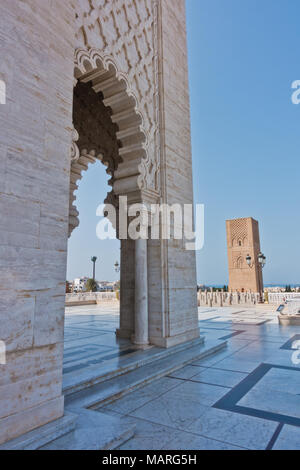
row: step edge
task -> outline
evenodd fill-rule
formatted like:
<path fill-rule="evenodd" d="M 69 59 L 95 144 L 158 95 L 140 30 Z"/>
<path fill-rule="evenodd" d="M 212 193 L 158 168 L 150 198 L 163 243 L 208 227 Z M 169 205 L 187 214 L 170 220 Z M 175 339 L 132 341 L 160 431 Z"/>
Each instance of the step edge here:
<path fill-rule="evenodd" d="M 129 386 L 124 387 L 124 389 L 119 392 L 114 393 L 103 398 L 103 399 L 88 397 L 83 398 L 82 400 L 78 399 L 78 402 L 70 403 L 69 407 L 70 406 L 82 407 L 93 410 L 106 405 L 113 402 L 134 391 L 152 382 L 157 379 L 164 377 L 173 372 L 197 360 L 205 359 L 207 357 L 220 351 L 226 347 L 228 341 L 223 341 L 200 353 L 195 355 L 191 358 L 189 358 L 182 362 L 175 364 L 171 367 L 167 367 L 151 375 L 145 380 L 139 380 L 133 383 Z"/>
<path fill-rule="evenodd" d="M 191 341 L 191 342 L 181 344 L 172 348 L 160 351 L 159 351 L 154 355 L 148 358 L 146 357 L 133 362 L 123 368 L 110 371 L 103 375 L 96 375 L 89 379 L 85 379 L 78 383 L 72 386 L 63 387 L 63 393 L 65 397 L 71 396 L 73 394 L 92 387 L 95 385 L 111 380 L 113 378 L 120 376 L 151 363 L 153 363 L 165 357 L 167 357 L 182 351 L 183 350 L 187 350 L 197 345 L 203 345 L 205 342 L 205 337 L 201 335 L 201 337 Z"/>
<path fill-rule="evenodd" d="M 75 429 L 77 418 L 76 414 L 67 410 L 66 409 L 64 415 L 60 418 L 57 419 L 7 442 L 0 446 L 0 450 L 36 450 L 70 433 Z"/>
<path fill-rule="evenodd" d="M 107 438 L 106 442 L 105 442 L 98 446 L 98 445 L 94 446 L 92 450 L 113 450 L 117 448 L 121 445 L 126 442 L 134 436 L 136 428 L 135 424 L 131 423 L 122 423 L 121 428 L 116 426 L 117 432 L 112 436 Z M 86 409 L 78 407 L 70 408 L 67 407 L 66 412 L 74 415 L 78 417 L 83 411 L 87 411 Z M 47 444 L 55 443 L 61 438 L 72 434 L 76 429 L 73 429 L 66 433 L 62 436 L 57 437 Z M 68 446 L 67 448 L 58 446 L 56 450 L 75 450 Z M 84 448 L 80 449 L 76 447 L 76 450 L 87 450 Z M 43 450 L 44 444 L 38 448 Z M 101 413 L 97 413 L 99 414 L 99 418 L 101 421 Z M 113 418 L 116 420 L 120 421 L 120 418 Z M 80 431 L 80 426 L 78 430 L 76 431 Z M 84 428 L 81 428 L 82 432 Z M 88 410 L 91 411 L 96 412 L 92 410 Z"/>
<path fill-rule="evenodd" d="M 195 356 L 191 359 L 184 361 L 178 365 L 175 365 L 169 368 L 166 368 L 154 374 L 144 381 L 138 381 L 134 383 L 132 387 L 125 387 L 121 393 L 117 393 L 100 402 L 88 406 L 89 409 L 94 409 L 98 408 L 103 405 L 104 406 L 109 404 L 125 396 L 130 393 L 143 387 L 144 386 L 149 384 L 158 379 L 165 377 L 169 374 L 184 367 L 195 360 L 199 360 L 204 359 L 209 356 L 221 350 L 225 347 L 225 343 L 224 346 L 214 346 L 211 350 L 205 351 L 201 354 Z"/>

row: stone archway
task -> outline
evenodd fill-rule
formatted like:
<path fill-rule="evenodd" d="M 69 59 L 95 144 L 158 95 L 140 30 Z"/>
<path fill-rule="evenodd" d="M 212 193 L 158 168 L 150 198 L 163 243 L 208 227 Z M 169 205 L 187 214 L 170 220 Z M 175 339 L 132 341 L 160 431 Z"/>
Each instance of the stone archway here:
<path fill-rule="evenodd" d="M 75 53 L 75 87 L 79 83 L 89 83 L 96 94 L 101 94 L 104 107 L 108 108 L 112 121 L 116 126 L 116 137 L 119 143 L 119 155 L 117 167 L 112 164 L 111 155 L 104 155 L 104 163 L 108 164 L 110 173 L 113 173 L 111 182 L 115 196 L 126 194 L 132 202 L 141 201 L 141 192 L 146 186 L 148 151 L 148 135 L 145 129 L 143 115 L 138 106 L 138 100 L 131 88 L 128 79 L 125 74 L 119 71 L 117 66 L 111 57 L 106 56 L 102 57 L 101 52 L 96 49 L 78 49 Z M 93 142 L 88 142 L 86 135 L 84 143 L 80 149 L 75 141 L 78 137 L 75 131 L 72 148 L 73 164 L 80 159 L 84 162 L 84 157 L 87 152 L 97 155 L 98 148 L 83 148 L 88 145 L 93 146 Z"/>
<path fill-rule="evenodd" d="M 122 161 L 119 155 L 119 149 L 121 145 L 117 138 L 118 126 L 112 122 L 110 109 L 106 107 L 103 102 L 103 95 L 94 91 L 90 83 L 78 82 L 74 89 L 73 112 L 74 133 L 71 160 L 70 191 L 69 228 L 69 237 L 72 232 L 79 224 L 79 214 L 75 205 L 76 201 L 76 197 L 75 192 L 78 188 L 78 182 L 83 176 L 84 171 L 87 170 L 89 164 L 100 160 L 107 168 L 106 172 L 111 176 L 108 184 L 112 186 L 114 181 L 114 174 L 120 162 Z M 112 190 L 107 196 L 106 201 L 115 202 L 115 197 Z"/>
<path fill-rule="evenodd" d="M 69 236 L 79 224 L 79 214 L 75 205 L 76 197 L 74 193 L 78 187 L 78 182 L 90 163 L 100 160 L 106 165 L 112 191 L 108 193 L 105 202 L 113 204 L 118 211 L 118 196 L 126 196 L 129 204 L 153 201 L 153 196 L 149 199 L 146 186 L 147 174 L 153 172 L 153 165 L 149 165 L 148 150 L 148 136 L 145 130 L 143 116 L 138 107 L 138 101 L 130 87 L 126 76 L 119 71 L 112 58 L 102 57 L 100 51 L 94 49 L 88 50 L 80 49 L 75 52 L 75 81 L 73 105 L 73 129 L 71 153 L 69 231 Z M 131 338 L 138 344 L 148 344 L 148 321 L 147 240 L 139 241 L 124 239 L 121 243 L 121 295 L 119 336 Z M 147 323 L 146 332 L 142 334 L 144 340 L 138 339 L 139 324 L 143 330 Z M 143 275 L 137 275 L 137 271 L 143 270 Z"/>

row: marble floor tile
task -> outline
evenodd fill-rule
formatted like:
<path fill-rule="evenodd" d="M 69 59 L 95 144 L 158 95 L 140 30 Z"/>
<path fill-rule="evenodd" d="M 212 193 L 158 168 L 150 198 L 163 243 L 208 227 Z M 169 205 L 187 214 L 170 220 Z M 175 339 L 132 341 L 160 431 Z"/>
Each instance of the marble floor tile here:
<path fill-rule="evenodd" d="M 253 371 L 254 369 L 258 367 L 259 363 L 260 362 L 253 362 L 249 360 L 236 359 L 233 355 L 224 359 L 211 366 L 213 368 L 232 371 L 236 371 L 245 373 L 249 373 Z"/>
<path fill-rule="evenodd" d="M 137 429 L 135 437 L 121 447 L 122 450 L 141 450 L 246 449 L 264 449 L 268 446 L 275 449 L 300 449 L 300 427 L 282 424 L 274 418 L 274 414 L 293 417 L 295 424 L 300 417 L 300 367 L 292 362 L 293 351 L 287 347 L 280 349 L 300 332 L 300 327 L 283 327 L 278 324 L 277 315 L 268 309 L 258 308 L 227 307 L 217 308 L 200 307 L 199 312 L 199 327 L 208 341 L 227 337 L 227 348 L 219 353 L 188 365 L 177 371 L 99 409 L 103 413 L 136 423 Z M 130 341 L 115 338 L 115 331 L 119 323 L 119 312 L 117 307 L 98 306 L 67 307 L 65 323 L 66 338 L 65 345 L 65 368 L 82 365 L 83 369 L 65 375 L 67 380 L 77 374 L 81 376 L 100 368 L 106 373 L 113 369 L 128 364 L 141 353 L 133 351 Z M 228 399 L 234 399 L 235 387 L 263 363 L 291 368 L 289 370 L 272 367 L 255 383 L 250 383 L 252 388 L 246 388 L 245 394 L 237 403 L 236 412 L 216 408 L 212 406 L 229 392 L 234 394 Z M 247 409 L 256 411 L 257 416 L 247 415 Z M 106 361 L 104 356 L 116 353 L 116 356 Z M 153 347 L 141 356 L 155 353 Z M 273 413 L 273 420 L 267 420 L 267 413 Z M 245 414 L 240 414 L 238 406 L 243 406 Z"/>
<path fill-rule="evenodd" d="M 120 399 L 105 406 L 106 410 L 112 410 L 122 414 L 126 414 L 130 413 L 163 394 L 181 384 L 181 381 L 173 378 L 164 377 L 129 394 Z"/>
<path fill-rule="evenodd" d="M 273 390 L 281 392 L 295 395 L 300 396 L 300 371 L 296 370 L 289 370 L 273 367 L 264 376 L 255 386 L 254 389 L 263 391 L 267 389 L 268 390 Z"/>
<path fill-rule="evenodd" d="M 172 397 L 183 399 L 192 403 L 198 403 L 207 406 L 211 406 L 227 393 L 227 390 L 222 387 L 213 385 L 190 381 L 186 381 L 179 385 L 176 389 L 172 390 Z M 168 396 L 171 395 L 169 392 Z"/>
<path fill-rule="evenodd" d="M 297 427 L 288 425 L 284 425 L 273 447 L 273 450 L 299 450 L 300 446 L 300 427 Z"/>
<path fill-rule="evenodd" d="M 216 364 L 217 364 L 226 358 L 232 355 L 232 352 L 228 351 L 227 348 L 213 355 L 209 356 L 206 358 L 193 362 L 193 365 L 205 367 L 211 367 Z"/>
<path fill-rule="evenodd" d="M 254 386 L 241 400 L 237 401 L 237 405 L 264 411 L 293 417 L 300 418 L 300 396 L 269 389 L 265 386 L 258 389 Z M 263 378 L 261 382 L 263 383 Z"/>
<path fill-rule="evenodd" d="M 187 431 L 234 445 L 252 449 L 262 450 L 266 448 L 274 433 L 278 425 L 278 423 L 222 410 L 210 408 L 198 419 L 191 424 Z"/>
<path fill-rule="evenodd" d="M 134 437 L 130 440 L 124 443 L 118 450 L 160 450 L 164 449 L 168 446 L 168 442 L 172 442 L 178 440 L 180 432 L 174 429 L 155 423 L 144 420 L 134 418 L 130 417 L 122 418 L 121 422 L 125 420 L 126 423 L 131 423 L 135 425 L 135 433 Z"/>
<path fill-rule="evenodd" d="M 181 431 L 171 437 L 173 438 L 165 445 L 160 449 L 163 450 L 220 450 L 245 450 L 245 448 L 240 447 L 236 446 L 223 442 L 204 437 L 199 436 L 183 431 Z"/>
<path fill-rule="evenodd" d="M 237 372 L 224 370 L 220 370 L 209 368 L 207 368 L 191 378 L 193 379 L 191 380 L 206 383 L 214 385 L 218 385 L 226 387 L 233 387 L 243 380 L 247 375 L 246 373 Z"/>
<path fill-rule="evenodd" d="M 207 411 L 208 407 L 196 402 L 192 401 L 184 396 L 173 396 L 172 391 L 148 403 L 144 406 L 131 413 L 132 416 L 170 427 L 174 429 L 186 430 L 197 418 L 199 418 Z"/>
<path fill-rule="evenodd" d="M 198 374 L 203 370 L 207 369 L 205 368 L 200 366 L 196 366 L 188 365 L 176 371 L 172 372 L 169 376 L 170 377 L 181 379 L 189 379 Z"/>

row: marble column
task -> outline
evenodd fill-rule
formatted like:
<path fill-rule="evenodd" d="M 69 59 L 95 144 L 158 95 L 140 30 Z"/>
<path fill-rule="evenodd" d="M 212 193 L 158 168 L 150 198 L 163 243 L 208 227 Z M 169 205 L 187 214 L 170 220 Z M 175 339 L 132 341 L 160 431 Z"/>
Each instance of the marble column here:
<path fill-rule="evenodd" d="M 141 239 L 135 240 L 135 326 L 134 343 L 141 346 L 145 346 L 149 343 L 148 322 L 148 287 L 147 264 L 147 240 Z"/>

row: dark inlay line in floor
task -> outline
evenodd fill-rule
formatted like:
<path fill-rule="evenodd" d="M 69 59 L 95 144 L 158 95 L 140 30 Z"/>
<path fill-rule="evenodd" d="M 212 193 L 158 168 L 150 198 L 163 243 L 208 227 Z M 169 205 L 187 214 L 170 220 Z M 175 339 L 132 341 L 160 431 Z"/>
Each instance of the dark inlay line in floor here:
<path fill-rule="evenodd" d="M 109 355 L 105 356 L 98 360 L 95 360 L 87 361 L 82 364 L 65 368 L 63 369 L 63 373 L 66 374 L 72 372 L 76 370 L 79 370 L 89 366 L 94 365 L 100 364 L 111 359 L 112 359 L 126 355 L 136 352 L 136 349 L 127 349 L 129 350 L 120 351 L 116 353 Z"/>
<path fill-rule="evenodd" d="M 100 338 L 104 335 L 102 334 L 95 333 L 87 336 L 82 337 L 74 334 L 71 336 L 66 335 L 64 341 L 66 343 L 73 341 L 80 341 L 84 340 L 98 337 Z"/>
<path fill-rule="evenodd" d="M 249 407 L 237 405 L 237 404 L 272 368 L 295 371 L 300 372 L 299 368 L 263 363 L 261 363 L 257 368 L 212 406 L 214 408 L 234 412 L 240 414 L 246 415 L 290 425 L 300 427 L 300 418 L 283 414 L 271 412 Z"/>
<path fill-rule="evenodd" d="M 107 351 L 115 349 L 115 348 L 110 347 L 102 345 L 91 345 L 87 346 L 81 347 L 75 348 L 77 347 L 66 349 L 64 353 L 64 358 L 73 357 L 82 354 L 86 354 L 92 353 L 96 351 L 99 353 L 100 352 L 99 350 L 104 348 Z"/>
<path fill-rule="evenodd" d="M 219 338 L 221 340 L 226 340 L 233 337 L 243 333 L 246 331 L 244 330 L 238 330 L 240 331 L 235 331 L 235 332 L 223 337 Z"/>
<path fill-rule="evenodd" d="M 211 382 L 200 381 L 198 380 L 193 380 L 193 377 L 189 378 L 187 378 L 177 377 L 176 375 L 172 376 L 173 375 L 167 375 L 166 377 L 180 381 L 185 382 L 190 382 L 198 384 L 212 385 L 216 387 L 219 387 L 225 389 L 231 389 L 231 387 L 229 386 L 222 385 Z M 197 373 L 196 375 L 198 375 Z"/>
<path fill-rule="evenodd" d="M 300 334 L 296 334 L 298 335 L 295 335 L 286 342 L 280 349 L 285 350 L 291 350 L 291 351 L 299 349 L 300 348 L 294 347 L 292 347 L 294 342 L 299 341 L 300 341 Z"/>
<path fill-rule="evenodd" d="M 80 362 L 80 366 L 82 363 L 87 364 L 87 361 L 90 362 L 90 359 L 98 357 L 98 361 L 102 360 L 103 358 L 103 353 L 99 352 L 91 354 L 91 353 L 83 355 L 83 356 L 68 360 L 63 362 L 64 367 L 68 367 L 71 363 L 72 364 Z"/>
<path fill-rule="evenodd" d="M 75 357 L 74 358 L 75 354 L 70 357 L 67 358 L 67 361 L 64 355 L 64 359 L 63 363 L 65 367 L 66 366 L 69 364 L 80 361 L 81 362 L 87 359 L 97 357 L 101 358 L 103 354 L 107 353 L 109 351 L 116 350 L 116 348 L 111 348 L 103 350 L 91 353 L 92 352 L 82 352 L 80 357 Z"/>
<path fill-rule="evenodd" d="M 102 329 L 97 327 L 93 327 L 91 326 L 90 328 L 86 327 L 82 328 L 81 326 L 70 325 L 72 326 L 68 326 L 67 333 L 70 331 L 73 332 L 93 333 L 99 332 L 97 333 L 100 334 L 114 333 L 116 331 L 113 329 Z"/>
<path fill-rule="evenodd" d="M 204 319 L 202 321 L 200 317 L 199 321 L 205 322 L 209 322 L 216 319 L 220 318 L 220 316 L 215 316 L 217 317 L 207 318 Z"/>
<path fill-rule="evenodd" d="M 201 327 L 206 330 L 210 330 L 223 331 L 231 331 L 231 327 L 229 326 L 226 328 L 220 328 L 208 326 L 204 325 L 204 327 L 201 321 L 200 323 L 200 327 Z"/>
<path fill-rule="evenodd" d="M 266 450 L 272 450 L 282 430 L 284 426 L 284 424 L 280 422 L 274 433 L 269 443 L 266 448 Z"/>
<path fill-rule="evenodd" d="M 273 320 L 269 319 L 266 319 L 268 320 L 263 320 L 259 322 L 250 322 L 238 321 L 234 321 L 233 319 L 233 324 L 239 324 L 249 326 L 260 326 L 265 324 Z"/>

